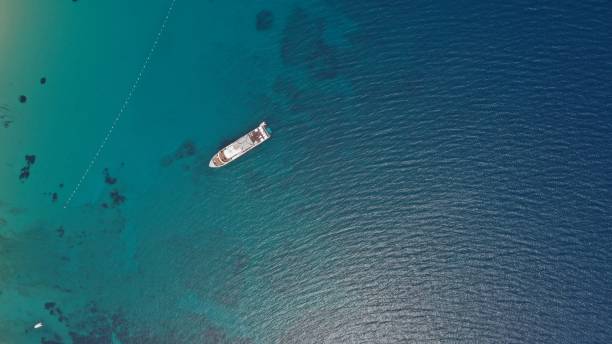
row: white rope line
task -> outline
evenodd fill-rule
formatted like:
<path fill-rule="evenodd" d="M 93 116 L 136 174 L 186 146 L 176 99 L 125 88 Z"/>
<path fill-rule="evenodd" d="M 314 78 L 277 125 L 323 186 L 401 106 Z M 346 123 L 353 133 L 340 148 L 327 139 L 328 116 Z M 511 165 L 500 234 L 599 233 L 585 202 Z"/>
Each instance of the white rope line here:
<path fill-rule="evenodd" d="M 136 78 L 132 84 L 130 89 L 120 109 L 114 119 L 111 126 L 105 136 L 102 142 L 93 156 L 70 195 L 63 205 L 64 210 L 69 205 L 80 188 L 90 171 L 97 161 L 101 152 L 102 152 L 117 124 L 132 98 L 134 91 L 136 90 L 140 83 L 141 78 L 146 70 L 153 55 L 158 45 L 161 36 L 165 30 L 167 23 L 175 4 L 176 0 L 172 0 L 170 5 L 164 18 L 161 26 L 145 59 Z"/>

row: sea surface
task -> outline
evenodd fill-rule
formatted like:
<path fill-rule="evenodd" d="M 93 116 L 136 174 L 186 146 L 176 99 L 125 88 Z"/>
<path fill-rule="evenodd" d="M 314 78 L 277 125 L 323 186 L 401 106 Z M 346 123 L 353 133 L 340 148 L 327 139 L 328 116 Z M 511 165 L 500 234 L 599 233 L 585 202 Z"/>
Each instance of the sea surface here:
<path fill-rule="evenodd" d="M 231 0 L 0 0 L 0 344 L 264 343 L 612 343 L 612 5 L 609 1 Z M 209 169 L 208 160 L 219 149 L 264 120 L 273 128 L 272 139 L 224 169 Z"/>

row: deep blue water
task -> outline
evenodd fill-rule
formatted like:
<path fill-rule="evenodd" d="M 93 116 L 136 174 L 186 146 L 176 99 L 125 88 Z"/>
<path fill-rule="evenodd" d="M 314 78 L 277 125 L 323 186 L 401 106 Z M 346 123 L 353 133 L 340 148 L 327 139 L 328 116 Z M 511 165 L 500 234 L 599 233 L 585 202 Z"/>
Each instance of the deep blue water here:
<path fill-rule="evenodd" d="M 612 339 L 612 25 L 612 4 L 605 2 L 514 2 L 510 3 L 399 1 L 177 1 L 141 80 L 136 80 L 172 1 L 84 1 L 41 5 L 33 0 L 0 0 L 0 62 L 0 119 L 11 123 L 0 128 L 0 343 L 211 343 L 611 343 Z M 273 128 L 273 139 L 224 169 L 209 170 L 208 159 L 222 146 L 263 120 Z M 95 154 L 124 103 L 125 110 L 100 154 Z M 36 155 L 29 177 L 18 179 L 27 155 Z M 42 331 L 30 329 L 37 320 L 46 323 Z M 79 183 L 93 158 L 92 168 Z"/>

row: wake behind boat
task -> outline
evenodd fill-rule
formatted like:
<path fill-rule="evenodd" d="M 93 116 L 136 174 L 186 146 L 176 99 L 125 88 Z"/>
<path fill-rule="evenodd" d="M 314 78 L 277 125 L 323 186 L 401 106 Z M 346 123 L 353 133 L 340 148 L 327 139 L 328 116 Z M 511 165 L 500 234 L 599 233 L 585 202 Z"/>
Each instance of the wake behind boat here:
<path fill-rule="evenodd" d="M 250 150 L 254 148 L 270 138 L 271 137 L 271 133 L 264 121 L 259 126 L 222 149 L 214 155 L 210 161 L 209 166 L 213 168 L 218 168 L 224 166 L 240 157 Z"/>

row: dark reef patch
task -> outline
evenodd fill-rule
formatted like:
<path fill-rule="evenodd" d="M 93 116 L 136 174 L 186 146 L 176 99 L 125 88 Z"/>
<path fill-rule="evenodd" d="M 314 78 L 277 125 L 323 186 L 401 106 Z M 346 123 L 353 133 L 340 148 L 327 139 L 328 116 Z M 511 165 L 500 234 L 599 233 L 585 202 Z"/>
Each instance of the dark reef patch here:
<path fill-rule="evenodd" d="M 338 61 L 336 49 L 326 43 L 324 38 L 325 28 L 325 24 L 324 20 L 312 17 L 303 9 L 297 7 L 289 16 L 285 27 L 283 33 L 281 44 L 281 56 L 284 64 L 292 66 L 304 67 L 308 69 L 313 77 L 317 79 L 330 79 L 335 77 L 338 73 Z"/>
<path fill-rule="evenodd" d="M 47 78 L 45 77 L 41 77 L 40 82 L 41 85 L 45 85 L 47 81 Z"/>
<path fill-rule="evenodd" d="M 126 197 L 120 194 L 118 190 L 114 190 L 110 192 L 110 196 L 112 201 L 112 205 L 116 207 L 124 203 L 126 199 Z"/>
<path fill-rule="evenodd" d="M 256 30 L 259 31 L 264 31 L 268 30 L 272 27 L 274 20 L 274 16 L 272 12 L 268 10 L 261 10 L 256 16 Z"/>
<path fill-rule="evenodd" d="M 326 100 L 333 101 L 330 97 L 333 97 L 333 95 L 328 94 L 316 88 L 299 88 L 297 82 L 288 79 L 278 78 L 275 82 L 273 88 L 275 92 L 287 98 L 289 107 L 292 112 L 301 113 L 308 113 L 312 115 L 321 114 L 323 108 L 320 104 Z"/>
<path fill-rule="evenodd" d="M 291 101 L 296 101 L 300 99 L 304 95 L 304 91 L 300 90 L 296 84 L 289 79 L 281 78 L 277 78 L 274 83 L 273 89 L 276 93 L 281 94 Z"/>
<path fill-rule="evenodd" d="M 102 334 L 109 330 L 122 344 L 165 344 L 172 343 L 241 344 L 249 344 L 254 342 L 249 338 L 234 336 L 228 333 L 222 328 L 215 325 L 203 316 L 195 314 L 185 314 L 180 321 L 170 318 L 164 323 L 164 327 L 151 328 L 145 324 L 139 323 L 133 324 L 127 321 L 122 311 L 120 310 L 110 316 L 99 313 L 92 314 L 88 322 L 84 324 L 82 328 L 79 327 L 79 332 L 92 334 L 95 331 Z M 185 331 L 185 325 L 192 327 L 194 331 L 189 330 Z M 90 329 L 93 323 L 100 329 Z M 94 341 L 91 343 L 99 343 Z"/>
<path fill-rule="evenodd" d="M 54 203 L 56 203 L 57 202 L 59 198 L 59 194 L 56 192 L 46 192 L 42 194 L 51 198 L 51 202 Z"/>
<path fill-rule="evenodd" d="M 91 303 L 87 308 L 85 313 L 87 317 L 75 326 L 70 327 L 69 335 L 73 344 L 108 344 L 113 342 L 113 332 L 121 342 L 127 344 L 124 340 L 127 336 L 127 326 L 121 313 L 116 313 L 109 317 L 109 316 L 98 309 L 95 303 Z"/>
<path fill-rule="evenodd" d="M 34 155 L 27 155 L 26 154 L 25 159 L 27 163 L 27 164 L 32 165 L 34 164 L 36 160 L 36 156 Z"/>
<path fill-rule="evenodd" d="M 116 183 L 117 182 L 117 178 L 110 176 L 110 174 L 108 168 L 104 168 L 103 172 L 104 176 L 105 183 L 109 185 L 112 185 Z"/>
<path fill-rule="evenodd" d="M 230 344 L 250 344 L 254 342 L 250 338 L 238 337 L 230 337 L 222 328 L 212 325 L 208 325 L 204 330 L 203 335 L 203 339 L 204 337 L 206 343 L 223 344 L 225 343 Z"/>
<path fill-rule="evenodd" d="M 187 314 L 179 320 L 169 318 L 163 327 L 150 328 L 147 324 L 137 323 L 130 323 L 121 309 L 110 312 L 101 308 L 94 302 L 90 302 L 78 312 L 80 316 L 69 323 L 64 321 L 68 334 L 68 338 L 63 339 L 52 332 L 43 332 L 46 341 L 41 343 L 60 343 L 64 341 L 68 343 L 83 344 L 111 344 L 117 339 L 124 344 L 199 343 L 248 344 L 255 343 L 250 338 L 237 336 L 229 333 L 222 327 L 218 326 L 201 315 L 195 314 Z M 61 313 L 55 302 L 45 302 L 45 309 L 54 312 L 54 316 Z M 194 329 L 194 331 L 185 331 L 186 325 Z"/>
<path fill-rule="evenodd" d="M 65 230 L 63 226 L 60 226 L 56 231 L 57 234 L 60 238 L 64 236 L 65 232 Z"/>
<path fill-rule="evenodd" d="M 122 313 L 116 313 L 111 316 L 111 325 L 115 332 L 115 333 L 120 334 L 125 334 L 127 331 L 127 322 L 124 317 Z"/>
<path fill-rule="evenodd" d="M 63 344 L 62 339 L 58 334 L 54 333 L 52 339 L 47 339 L 46 337 L 42 337 L 40 343 L 43 344 Z"/>
<path fill-rule="evenodd" d="M 68 320 L 64 315 L 61 309 L 59 308 L 55 302 L 47 302 L 44 304 L 44 308 L 49 311 L 49 314 L 55 316 L 58 320 L 58 321 L 62 323 L 67 321 Z"/>
<path fill-rule="evenodd" d="M 29 178 L 31 166 L 34 165 L 34 164 L 36 160 L 36 156 L 34 155 L 26 155 L 25 157 L 26 165 L 22 168 L 19 176 L 19 180 L 23 182 L 24 181 Z"/>
<path fill-rule="evenodd" d="M 81 334 L 74 332 L 68 332 L 73 344 L 107 344 L 112 343 L 112 330 L 108 327 L 100 327 L 86 334 Z"/>
<path fill-rule="evenodd" d="M 100 310 L 95 302 L 90 302 L 87 306 L 87 311 L 91 313 L 91 314 L 95 314 L 99 312 L 100 312 Z"/>
<path fill-rule="evenodd" d="M 26 103 L 27 101 L 27 96 L 24 95 L 20 95 L 19 98 L 19 102 L 22 103 Z"/>
<path fill-rule="evenodd" d="M 28 167 L 23 167 L 22 169 L 21 167 L 21 172 L 19 174 L 19 180 L 23 181 L 29 178 L 30 176 L 30 168 Z"/>
<path fill-rule="evenodd" d="M 197 148 L 195 144 L 192 140 L 186 140 L 179 146 L 175 152 L 162 158 L 161 161 L 161 165 L 165 167 L 172 165 L 176 161 L 194 156 L 197 152 Z"/>

